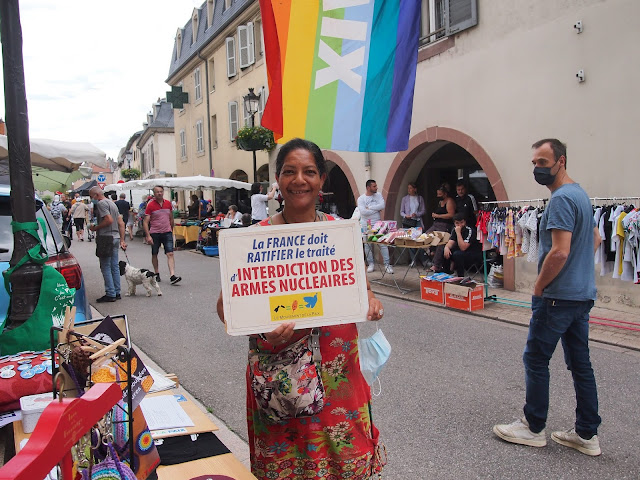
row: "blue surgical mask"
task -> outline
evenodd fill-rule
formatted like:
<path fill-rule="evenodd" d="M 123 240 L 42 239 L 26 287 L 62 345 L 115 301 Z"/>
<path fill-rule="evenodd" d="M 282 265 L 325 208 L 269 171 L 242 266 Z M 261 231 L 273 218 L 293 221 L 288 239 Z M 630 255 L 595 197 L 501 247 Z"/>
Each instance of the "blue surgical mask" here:
<path fill-rule="evenodd" d="M 378 329 L 371 337 L 359 339 L 359 352 L 360 366 L 363 376 L 369 385 L 372 385 L 380 373 L 380 372 L 388 360 L 391 352 L 391 346 L 381 330 Z"/>

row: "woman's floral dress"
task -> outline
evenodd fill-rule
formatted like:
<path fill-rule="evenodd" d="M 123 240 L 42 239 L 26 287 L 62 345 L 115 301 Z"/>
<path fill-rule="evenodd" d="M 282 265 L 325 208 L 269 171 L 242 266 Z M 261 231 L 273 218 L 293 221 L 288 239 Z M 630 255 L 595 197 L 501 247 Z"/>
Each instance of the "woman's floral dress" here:
<path fill-rule="evenodd" d="M 320 348 L 322 356 L 321 374 L 325 392 L 325 406 L 319 414 L 309 417 L 292 419 L 280 424 L 274 424 L 262 416 L 252 391 L 250 373 L 247 368 L 247 402 L 248 432 L 252 473 L 259 479 L 324 480 L 335 480 L 344 479 L 359 480 L 368 479 L 381 472 L 384 462 L 380 456 L 379 433 L 371 419 L 371 390 L 361 374 L 358 353 L 358 331 L 355 323 L 320 328 Z M 274 354 L 287 346 L 275 346 L 257 339 L 258 350 Z M 289 343 L 293 343 L 310 333 L 310 330 L 297 330 Z M 260 223 L 268 226 L 270 218 Z"/>

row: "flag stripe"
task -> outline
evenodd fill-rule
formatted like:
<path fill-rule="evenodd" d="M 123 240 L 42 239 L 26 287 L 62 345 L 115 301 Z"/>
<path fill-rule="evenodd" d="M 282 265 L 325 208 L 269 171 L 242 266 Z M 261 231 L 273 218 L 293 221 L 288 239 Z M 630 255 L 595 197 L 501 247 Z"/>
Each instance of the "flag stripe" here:
<path fill-rule="evenodd" d="M 386 151 L 386 133 L 389 120 L 390 102 L 390 94 L 393 84 L 395 53 L 395 42 L 388 40 L 396 38 L 397 25 L 399 12 L 398 5 L 398 0 L 383 0 L 375 3 L 370 44 L 370 54 L 364 102 L 360 140 L 360 151 Z M 380 135 L 380 131 L 385 132 L 385 135 Z"/>
<path fill-rule="evenodd" d="M 396 48 L 396 52 L 405 52 L 405 55 L 396 55 L 394 77 L 390 103 L 393 107 L 389 113 L 389 123 L 388 127 L 386 151 L 397 151 L 406 149 L 407 137 L 407 127 L 411 122 L 414 88 L 406 88 L 407 83 L 414 79 L 416 74 L 418 45 L 419 39 L 410 32 L 419 31 L 419 17 L 415 15 L 414 0 L 400 0 Z"/>
<path fill-rule="evenodd" d="M 342 50 L 342 41 L 338 38 L 318 35 L 314 57 L 311 90 L 310 94 L 306 127 L 305 132 L 306 138 L 311 140 L 320 145 L 332 145 L 332 132 L 334 123 L 338 83 L 334 82 L 320 87 L 316 87 L 316 80 L 318 71 L 326 68 L 327 64 L 319 58 L 318 53 L 320 40 L 339 55 Z M 344 9 L 335 9 L 327 12 L 319 11 L 317 28 L 320 33 L 322 26 L 322 17 L 343 19 Z"/>
<path fill-rule="evenodd" d="M 336 121 L 333 126 L 333 137 L 332 148 L 340 150 L 357 151 L 359 147 L 364 97 L 361 93 L 355 91 L 341 81 L 338 85 L 338 93 L 336 101 Z M 363 93 L 366 83 L 369 55 L 370 51 L 369 45 L 371 30 L 371 21 L 373 14 L 373 1 L 361 6 L 345 9 L 345 18 L 352 20 L 358 20 L 368 25 L 366 38 L 364 42 L 365 51 L 364 58 L 364 64 L 353 71 L 362 76 L 361 91 Z M 344 54 L 349 53 L 363 46 L 363 42 L 345 41 Z"/>
<path fill-rule="evenodd" d="M 273 132 L 276 141 L 282 137 L 283 128 L 282 105 L 282 65 L 281 52 L 284 52 L 279 47 L 278 32 L 286 32 L 283 30 L 279 30 L 276 26 L 276 16 L 270 0 L 260 0 L 261 15 L 262 19 L 265 55 L 269 59 L 266 63 L 269 92 L 269 98 L 265 107 L 261 121 L 261 125 L 268 125 Z"/>
<path fill-rule="evenodd" d="M 305 136 L 305 128 L 311 83 L 312 70 L 315 48 L 319 6 L 319 0 L 305 0 L 292 2 L 289 29 L 283 79 L 283 91 L 286 95 L 283 98 L 284 135 L 282 140 L 286 141 L 292 138 Z M 294 62 L 286 60 L 286 58 L 294 58 Z"/>

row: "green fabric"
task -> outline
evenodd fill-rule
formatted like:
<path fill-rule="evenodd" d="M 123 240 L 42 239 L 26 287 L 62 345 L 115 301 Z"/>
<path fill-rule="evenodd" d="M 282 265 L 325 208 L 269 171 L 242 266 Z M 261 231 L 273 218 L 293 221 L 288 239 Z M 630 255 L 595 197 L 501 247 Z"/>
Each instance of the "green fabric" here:
<path fill-rule="evenodd" d="M 7 292 L 11 294 L 9 280 L 12 273 L 30 260 L 43 266 L 43 274 L 38 303 L 31 317 L 20 326 L 9 331 L 4 331 L 4 322 L 0 327 L 0 355 L 12 354 L 26 350 L 43 350 L 49 347 L 49 331 L 53 324 L 59 325 L 63 323 L 66 306 L 72 307 L 74 301 L 75 289 L 69 288 L 63 275 L 54 268 L 44 263 L 48 257 L 45 247 L 38 243 L 13 267 L 3 272 L 4 281 Z M 40 241 L 37 231 L 39 223 L 33 222 L 20 223 L 13 221 L 12 225 L 13 231 L 26 231 Z M 42 219 L 39 219 L 41 223 L 46 237 L 46 231 Z"/>

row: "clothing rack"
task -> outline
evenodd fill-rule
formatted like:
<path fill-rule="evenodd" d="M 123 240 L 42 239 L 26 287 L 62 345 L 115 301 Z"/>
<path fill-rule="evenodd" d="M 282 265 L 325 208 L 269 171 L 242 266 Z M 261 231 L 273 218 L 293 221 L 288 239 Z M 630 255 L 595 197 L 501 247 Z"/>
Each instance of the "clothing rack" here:
<path fill-rule="evenodd" d="M 478 202 L 481 204 L 522 204 L 541 203 L 545 204 L 549 200 L 545 198 L 541 198 L 539 199 L 516 200 L 490 201 Z"/>
<path fill-rule="evenodd" d="M 632 199 L 640 200 L 640 196 L 627 196 L 625 197 L 596 197 L 590 198 L 591 202 L 593 203 L 601 201 L 615 201 L 613 202 L 620 200 L 634 200 Z"/>
<path fill-rule="evenodd" d="M 499 297 L 495 295 L 489 295 L 486 251 L 483 249 L 483 273 L 485 288 L 485 301 L 492 301 L 492 302 L 527 308 L 531 306 L 531 302 L 518 300 L 505 297 Z M 521 204 L 528 205 L 541 203 L 544 207 L 549 199 L 547 198 L 540 198 L 534 199 L 492 201 L 478 202 L 482 205 L 499 204 Z"/>

